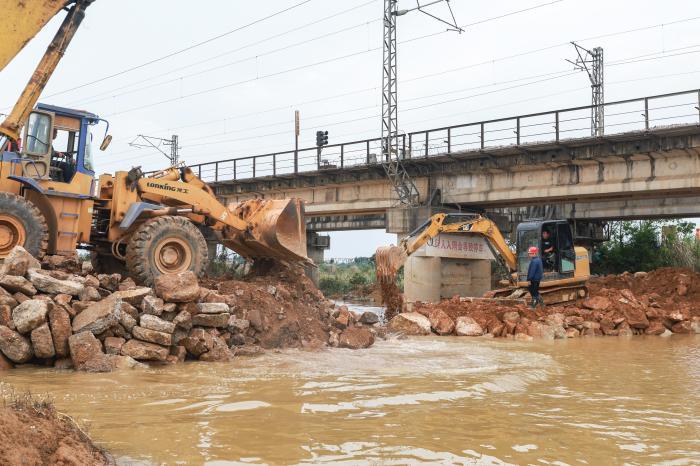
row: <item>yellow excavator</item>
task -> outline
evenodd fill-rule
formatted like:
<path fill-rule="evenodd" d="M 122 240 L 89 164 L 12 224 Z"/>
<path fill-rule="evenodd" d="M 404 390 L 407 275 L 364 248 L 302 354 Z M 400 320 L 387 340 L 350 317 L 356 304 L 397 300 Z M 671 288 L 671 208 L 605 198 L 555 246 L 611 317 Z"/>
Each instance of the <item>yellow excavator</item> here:
<path fill-rule="evenodd" d="M 399 270 L 405 263 L 408 257 L 432 239 L 443 233 L 454 233 L 478 236 L 485 238 L 495 258 L 503 263 L 509 272 L 507 287 L 489 292 L 490 297 L 521 297 L 527 287 L 527 271 L 529 263 L 528 249 L 534 245 L 542 252 L 542 243 L 543 231 L 548 232 L 556 252 L 546 258 L 547 267 L 540 285 L 540 292 L 546 304 L 562 303 L 585 297 L 587 293 L 586 284 L 590 275 L 588 252 L 585 248 L 574 245 L 570 224 L 565 220 L 553 220 L 531 221 L 518 224 L 516 232 L 516 251 L 512 251 L 496 224 L 492 220 L 477 214 L 450 214 L 440 213 L 434 215 L 400 242 L 399 246 L 386 246 L 378 248 L 376 252 L 376 267 L 377 281 L 381 284 L 394 283 Z"/>
<path fill-rule="evenodd" d="M 0 261 L 18 244 L 39 259 L 46 255 L 73 255 L 78 247 L 90 250 L 99 272 L 127 271 L 140 283 L 151 285 L 157 276 L 190 270 L 200 276 L 205 272 L 208 258 L 205 234 L 250 259 L 279 259 L 302 262 L 307 260 L 303 204 L 295 199 L 273 200 L 256 199 L 226 206 L 219 202 L 211 188 L 184 166 L 171 167 L 147 176 L 138 168 L 100 176 L 97 186 L 92 157 L 98 148 L 105 151 L 111 140 L 108 122 L 89 112 L 37 103 L 40 95 L 63 55 L 85 15 L 85 10 L 94 0 L 14 0 L 3 3 L 4 26 L 0 30 L 0 71 L 4 68 L 53 17 L 63 11 L 68 13 L 11 112 L 0 126 Z M 105 135 L 100 144 L 93 140 L 95 127 L 106 125 Z"/>

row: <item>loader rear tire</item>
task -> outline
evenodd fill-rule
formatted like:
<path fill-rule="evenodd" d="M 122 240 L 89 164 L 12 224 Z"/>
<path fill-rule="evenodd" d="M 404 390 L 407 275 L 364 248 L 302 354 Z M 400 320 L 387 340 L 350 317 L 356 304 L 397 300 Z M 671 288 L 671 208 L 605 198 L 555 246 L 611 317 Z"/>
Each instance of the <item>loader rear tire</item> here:
<path fill-rule="evenodd" d="M 163 274 L 174 274 L 190 270 L 200 279 L 206 271 L 208 261 L 207 244 L 201 232 L 186 217 L 164 216 L 148 220 L 135 231 L 128 244 L 126 256 L 126 264 L 128 272 L 137 283 L 148 286 L 152 286 L 156 278 Z"/>
<path fill-rule="evenodd" d="M 46 220 L 37 207 L 26 199 L 13 193 L 0 192 L 0 259 L 4 259 L 15 246 L 22 246 L 34 257 L 41 260 L 47 252 L 49 236 Z"/>

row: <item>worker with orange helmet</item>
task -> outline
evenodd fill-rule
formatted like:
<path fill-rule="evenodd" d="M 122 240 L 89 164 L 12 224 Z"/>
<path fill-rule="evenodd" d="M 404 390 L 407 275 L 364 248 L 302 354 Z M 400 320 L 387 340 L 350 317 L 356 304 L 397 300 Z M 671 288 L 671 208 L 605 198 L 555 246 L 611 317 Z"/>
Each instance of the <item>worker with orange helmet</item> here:
<path fill-rule="evenodd" d="M 544 305 L 544 301 L 539 292 L 539 286 L 543 276 L 543 263 L 539 253 L 539 249 L 535 246 L 533 246 L 528 249 L 528 254 L 530 258 L 530 262 L 528 267 L 527 280 L 530 283 L 528 289 L 532 298 L 531 308 L 535 308 L 539 304 Z"/>

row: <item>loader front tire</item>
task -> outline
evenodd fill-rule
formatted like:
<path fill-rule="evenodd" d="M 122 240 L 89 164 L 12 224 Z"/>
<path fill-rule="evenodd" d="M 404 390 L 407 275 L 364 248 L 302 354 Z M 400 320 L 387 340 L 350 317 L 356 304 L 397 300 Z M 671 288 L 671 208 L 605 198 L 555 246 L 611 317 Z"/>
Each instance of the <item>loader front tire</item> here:
<path fill-rule="evenodd" d="M 207 244 L 201 232 L 186 217 L 166 216 L 149 219 L 135 231 L 128 244 L 126 256 L 126 264 L 128 272 L 137 283 L 152 287 L 155 280 L 159 275 L 180 273 L 188 270 L 193 272 L 198 278 L 202 277 L 206 270 L 208 261 Z"/>
<path fill-rule="evenodd" d="M 49 235 L 46 220 L 37 207 L 26 199 L 13 193 L 0 192 L 0 259 L 4 259 L 15 246 L 22 246 L 34 257 L 41 260 L 46 253 L 48 246 Z"/>

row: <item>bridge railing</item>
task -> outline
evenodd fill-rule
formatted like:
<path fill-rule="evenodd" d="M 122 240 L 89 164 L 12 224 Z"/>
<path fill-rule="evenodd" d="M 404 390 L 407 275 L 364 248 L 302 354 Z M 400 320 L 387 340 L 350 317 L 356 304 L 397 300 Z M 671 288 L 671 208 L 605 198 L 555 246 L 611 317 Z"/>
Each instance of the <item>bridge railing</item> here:
<path fill-rule="evenodd" d="M 594 106 L 582 106 L 558 110 L 535 113 L 406 133 L 399 136 L 399 152 L 403 159 L 427 158 L 458 152 L 475 151 L 540 143 L 547 143 L 589 137 L 593 134 L 591 114 Z M 326 146 L 321 149 L 314 147 L 191 165 L 192 170 L 206 182 L 232 181 L 359 166 L 383 164 L 381 138 L 374 138 Z M 700 125 L 700 90 L 686 91 L 604 103 L 604 134 L 609 135 L 648 130 L 675 125 Z"/>

